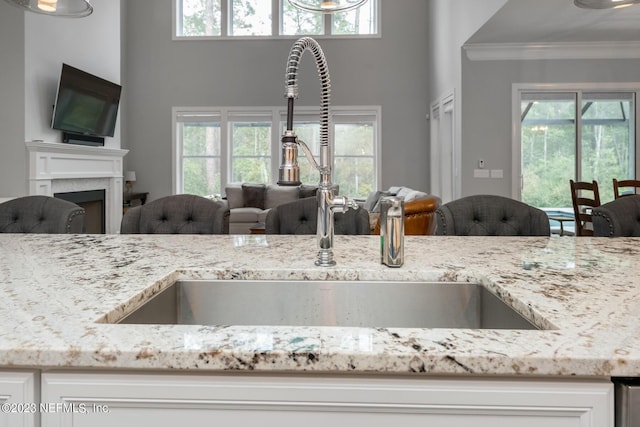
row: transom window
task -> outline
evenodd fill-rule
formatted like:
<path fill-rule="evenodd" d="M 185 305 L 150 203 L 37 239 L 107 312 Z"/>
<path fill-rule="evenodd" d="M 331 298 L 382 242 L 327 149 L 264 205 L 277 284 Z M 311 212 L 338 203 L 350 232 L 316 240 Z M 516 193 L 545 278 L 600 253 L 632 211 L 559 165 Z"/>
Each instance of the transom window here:
<path fill-rule="evenodd" d="M 173 0 L 174 9 L 175 39 L 210 38 L 214 39 L 227 38 L 252 37 L 259 38 L 297 36 L 304 35 L 338 37 L 365 37 L 378 36 L 379 7 L 379 0 L 370 0 L 364 5 L 354 10 L 333 14 L 318 14 L 300 10 L 294 7 L 286 0 Z"/>
<path fill-rule="evenodd" d="M 281 147 L 281 137 L 286 124 L 286 111 L 281 108 L 174 108 L 174 192 L 207 196 L 223 194 L 226 183 L 275 183 L 278 178 Z M 333 107 L 330 116 L 330 138 L 333 150 L 333 183 L 340 185 L 340 193 L 355 198 L 364 198 L 379 187 L 379 139 L 380 107 Z M 296 111 L 294 129 L 299 139 L 305 142 L 318 160 L 320 148 L 319 109 L 299 107 Z M 301 170 L 301 181 L 306 184 L 319 184 L 319 174 L 308 162 L 303 152 L 299 149 L 299 162 Z"/>

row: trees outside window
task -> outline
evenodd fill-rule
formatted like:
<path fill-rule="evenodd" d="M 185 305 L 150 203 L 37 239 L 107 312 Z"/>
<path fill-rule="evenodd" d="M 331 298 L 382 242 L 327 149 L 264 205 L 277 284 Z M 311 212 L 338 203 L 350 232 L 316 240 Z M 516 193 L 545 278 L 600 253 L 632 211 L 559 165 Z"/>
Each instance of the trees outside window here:
<path fill-rule="evenodd" d="M 181 161 L 176 170 L 176 180 L 184 193 L 202 195 L 221 194 L 221 132 L 219 115 L 213 114 L 198 115 L 198 114 L 181 113 L 176 115 L 176 138 L 180 147 Z"/>
<path fill-rule="evenodd" d="M 176 193 L 186 193 L 208 196 L 222 193 L 226 184 L 232 182 L 273 183 L 277 182 L 281 148 L 281 137 L 286 121 L 286 110 L 271 107 L 245 109 L 235 108 L 174 108 L 175 137 L 174 178 Z M 380 111 L 379 107 L 364 108 L 334 107 L 331 116 L 330 132 L 333 151 L 333 183 L 340 185 L 340 193 L 355 198 L 366 198 L 370 192 L 378 188 L 379 178 L 378 164 Z M 298 138 L 306 143 L 318 162 L 320 149 L 319 124 L 319 110 L 301 107 L 293 126 Z M 319 172 L 310 165 L 303 152 L 299 149 L 299 163 L 301 171 L 301 181 L 306 184 L 319 184 Z"/>
<path fill-rule="evenodd" d="M 241 182 L 268 183 L 272 181 L 271 170 L 271 122 L 233 122 L 230 124 L 231 128 L 231 182 Z"/>
<path fill-rule="evenodd" d="M 177 24 L 176 28 L 177 36 L 185 37 L 208 36 L 220 36 L 222 33 L 222 24 L 221 0 L 177 0 L 176 18 Z"/>
<path fill-rule="evenodd" d="M 602 203 L 613 199 L 612 179 L 627 179 L 635 177 L 635 142 L 636 138 L 635 123 L 635 105 L 636 93 L 631 91 L 611 92 L 579 91 L 523 92 L 520 96 L 520 141 L 522 186 L 521 197 L 524 202 L 541 208 L 568 209 L 572 206 L 569 180 L 584 181 L 598 180 Z"/>
<path fill-rule="evenodd" d="M 174 0 L 175 38 L 188 38 L 257 37 L 282 37 L 306 35 L 315 36 L 338 36 L 342 37 L 355 36 L 376 36 L 378 32 L 378 0 L 370 0 L 358 9 L 333 15 L 312 13 L 295 8 L 286 0 Z"/>

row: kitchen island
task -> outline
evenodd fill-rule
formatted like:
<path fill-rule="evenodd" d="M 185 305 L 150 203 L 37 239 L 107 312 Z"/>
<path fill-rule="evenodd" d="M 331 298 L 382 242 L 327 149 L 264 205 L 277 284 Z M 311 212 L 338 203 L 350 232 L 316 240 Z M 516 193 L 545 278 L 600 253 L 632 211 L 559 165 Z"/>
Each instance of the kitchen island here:
<path fill-rule="evenodd" d="M 253 384 L 245 390 L 285 390 L 284 382 L 289 378 L 299 395 L 313 390 L 305 407 L 311 408 L 324 398 L 313 394 L 323 388 L 339 401 L 340 391 L 362 384 L 386 391 L 436 384 L 441 379 L 446 390 L 458 383 L 466 390 L 479 390 L 486 398 L 488 385 L 507 396 L 517 394 L 508 384 L 521 391 L 549 383 L 552 389 L 566 383 L 571 390 L 591 390 L 606 402 L 604 423 L 579 425 L 612 425 L 610 377 L 640 375 L 640 288 L 637 239 L 406 236 L 404 267 L 394 270 L 379 263 L 379 238 L 372 236 L 335 236 L 336 268 L 314 267 L 316 244 L 314 236 L 8 235 L 0 235 L 2 284 L 0 291 L 0 364 L 7 374 L 29 372 L 42 376 L 42 402 L 68 395 L 72 383 L 89 392 L 77 401 L 114 405 L 115 396 L 89 397 L 103 375 L 134 388 L 149 379 L 150 389 L 158 390 L 155 379 L 175 378 L 181 386 L 207 378 L 221 381 L 216 388 L 228 391 L 244 380 Z M 174 282 L 182 279 L 421 281 L 480 283 L 537 326 L 540 330 L 447 329 L 335 327 L 159 325 L 114 324 L 119 319 Z M 424 413 L 424 403 L 365 403 L 356 404 L 370 412 L 398 413 L 398 404 L 414 415 Z M 286 395 L 287 414 L 298 414 L 299 403 L 292 404 L 293 395 Z M 186 400 L 195 413 L 205 410 L 195 400 L 200 391 Z M 47 422 L 69 413 L 42 414 L 42 425 L 54 425 Z M 255 402 L 246 396 L 231 394 L 232 402 Z M 386 404 L 397 408 L 390 412 L 382 411 Z M 100 425 L 90 416 L 86 425 Z M 264 408 L 254 414 L 260 421 Z"/>

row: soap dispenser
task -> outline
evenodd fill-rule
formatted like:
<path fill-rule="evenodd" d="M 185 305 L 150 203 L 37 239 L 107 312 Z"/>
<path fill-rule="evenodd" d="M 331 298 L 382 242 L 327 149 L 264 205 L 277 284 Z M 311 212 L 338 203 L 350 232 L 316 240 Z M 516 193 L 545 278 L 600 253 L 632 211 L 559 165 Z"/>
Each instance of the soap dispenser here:
<path fill-rule="evenodd" d="M 386 196 L 381 198 L 380 205 L 380 226 L 381 262 L 390 267 L 402 267 L 404 260 L 404 198 L 395 196 Z"/>

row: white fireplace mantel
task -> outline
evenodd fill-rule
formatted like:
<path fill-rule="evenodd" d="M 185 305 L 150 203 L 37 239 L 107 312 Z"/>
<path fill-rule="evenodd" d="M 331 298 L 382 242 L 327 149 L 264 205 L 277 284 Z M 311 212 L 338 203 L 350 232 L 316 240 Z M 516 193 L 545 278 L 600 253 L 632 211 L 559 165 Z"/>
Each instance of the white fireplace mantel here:
<path fill-rule="evenodd" d="M 123 169 L 122 161 L 128 150 L 60 143 L 36 141 L 27 141 L 26 144 L 29 168 L 28 173 L 30 195 L 43 195 L 52 196 L 56 193 L 74 191 L 105 190 L 105 224 L 107 233 L 115 233 L 119 231 L 122 213 Z"/>

